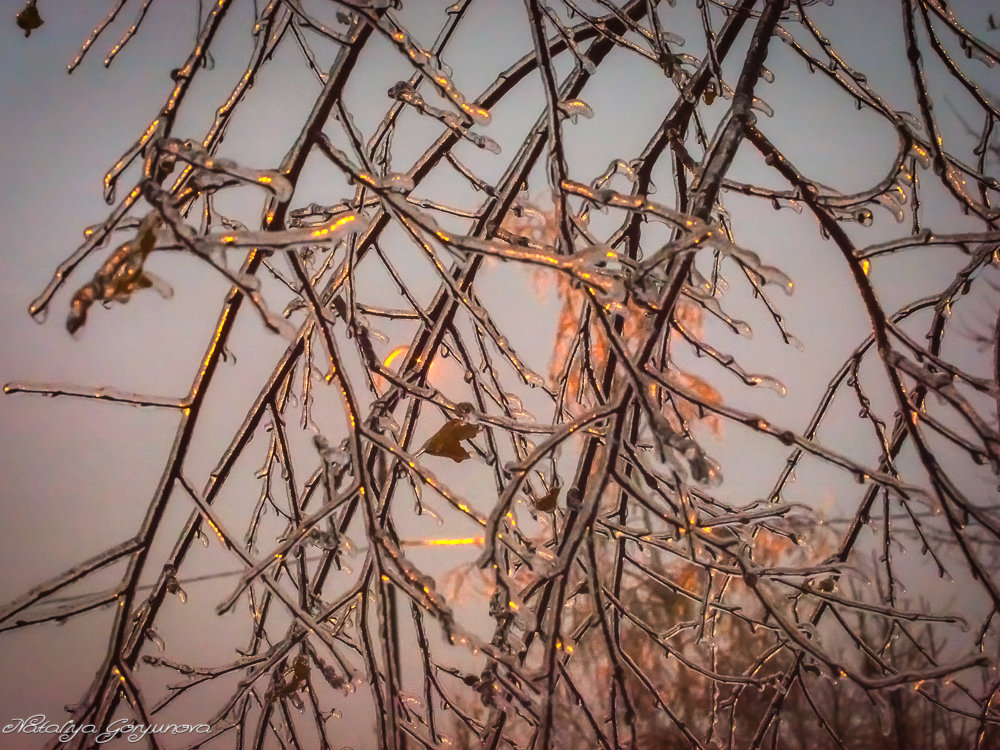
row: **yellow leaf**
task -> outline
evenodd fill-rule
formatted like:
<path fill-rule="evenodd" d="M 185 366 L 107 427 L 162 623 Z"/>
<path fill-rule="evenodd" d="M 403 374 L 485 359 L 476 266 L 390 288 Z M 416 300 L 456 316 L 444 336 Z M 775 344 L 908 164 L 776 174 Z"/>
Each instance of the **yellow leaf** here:
<path fill-rule="evenodd" d="M 477 435 L 480 429 L 479 425 L 468 423 L 458 419 L 449 419 L 437 432 L 428 439 L 421 450 L 422 453 L 449 458 L 456 462 L 464 461 L 470 457 L 470 453 L 461 446 L 461 441 L 470 439 Z"/>

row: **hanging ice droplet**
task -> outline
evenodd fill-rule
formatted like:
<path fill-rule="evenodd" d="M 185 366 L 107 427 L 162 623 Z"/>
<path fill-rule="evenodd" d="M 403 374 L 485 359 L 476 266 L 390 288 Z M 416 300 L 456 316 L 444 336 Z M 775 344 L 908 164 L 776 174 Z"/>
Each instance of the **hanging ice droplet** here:
<path fill-rule="evenodd" d="M 468 133 L 468 136 L 475 144 L 479 148 L 494 154 L 500 154 L 502 151 L 501 146 L 493 138 L 479 134 Z"/>
<path fill-rule="evenodd" d="M 874 219 L 871 210 L 864 208 L 856 211 L 855 217 L 858 223 L 867 227 L 872 226 Z"/>
<path fill-rule="evenodd" d="M 571 99 L 559 103 L 558 107 L 562 115 L 576 124 L 577 118 L 581 116 L 587 119 L 592 119 L 594 114 L 591 107 L 580 99 Z"/>
<path fill-rule="evenodd" d="M 905 215 L 903 208 L 905 201 L 905 193 L 899 200 L 899 194 L 894 191 L 890 191 L 875 197 L 877 203 L 892 213 L 897 222 L 900 223 L 904 221 Z M 862 221 L 865 226 L 870 226 L 872 222 L 870 219 L 867 223 Z"/>
<path fill-rule="evenodd" d="M 526 368 L 523 368 L 522 373 L 525 380 L 526 384 L 533 388 L 540 387 L 544 387 L 545 383 L 544 379 L 537 373 Z"/>
<path fill-rule="evenodd" d="M 720 485 L 723 479 L 721 469 L 718 463 L 714 459 L 700 452 L 690 460 L 689 466 L 692 478 L 696 481 L 710 487 L 716 487 Z"/>
<path fill-rule="evenodd" d="M 30 316 L 36 323 L 43 324 L 46 322 L 48 315 L 49 307 L 40 305 L 36 302 L 31 305 L 28 311 Z"/>
<path fill-rule="evenodd" d="M 753 386 L 763 386 L 774 391 L 780 396 L 784 397 L 787 393 L 787 388 L 781 381 L 771 376 L 764 374 L 753 374 L 746 377 L 746 382 Z"/>
<path fill-rule="evenodd" d="M 749 324 L 744 321 L 728 318 L 727 322 L 737 334 L 746 338 L 752 338 L 753 333 Z"/>
<path fill-rule="evenodd" d="M 967 58 L 976 60 L 991 68 L 995 66 L 995 60 L 989 53 L 981 49 L 979 45 L 962 37 L 962 45 Z"/>
<path fill-rule="evenodd" d="M 146 636 L 154 645 L 161 653 L 165 651 L 165 642 L 153 627 L 149 627 L 146 631 Z"/>
<path fill-rule="evenodd" d="M 774 117 L 774 110 L 768 103 L 758 97 L 754 97 L 751 104 L 751 109 L 759 111 L 769 118 Z"/>
<path fill-rule="evenodd" d="M 187 595 L 177 580 L 175 575 L 172 572 L 168 574 L 166 582 L 166 590 L 168 593 L 176 595 L 181 603 L 185 603 L 187 600 Z"/>
<path fill-rule="evenodd" d="M 892 730 L 894 723 L 894 713 L 886 697 L 877 691 L 872 691 L 872 702 L 874 703 L 878 717 L 879 730 L 884 738 L 889 738 L 892 734 Z"/>
<path fill-rule="evenodd" d="M 795 286 L 791 278 L 779 269 L 766 266 L 762 268 L 763 272 L 762 276 L 765 283 L 778 285 L 782 288 L 786 295 L 793 295 Z"/>
<path fill-rule="evenodd" d="M 802 213 L 803 209 L 802 204 L 798 201 L 794 199 L 790 199 L 776 196 L 772 198 L 772 205 L 775 210 L 779 210 L 784 207 L 788 207 L 797 213 Z"/>

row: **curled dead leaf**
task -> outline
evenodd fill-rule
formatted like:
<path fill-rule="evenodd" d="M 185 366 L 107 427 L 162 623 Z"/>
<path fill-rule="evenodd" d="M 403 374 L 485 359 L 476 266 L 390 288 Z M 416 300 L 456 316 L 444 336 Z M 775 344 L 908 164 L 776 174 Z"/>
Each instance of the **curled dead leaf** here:
<path fill-rule="evenodd" d="M 456 462 L 460 462 L 470 458 L 471 454 L 461 445 L 461 441 L 470 439 L 476 436 L 481 428 L 479 424 L 471 424 L 459 419 L 449 419 L 438 431 L 427 440 L 420 452 L 436 456 L 449 458 Z"/>
<path fill-rule="evenodd" d="M 72 334 L 85 324 L 89 308 L 97 301 L 126 303 L 135 291 L 153 287 L 167 299 L 173 294 L 168 285 L 144 270 L 144 262 L 155 247 L 160 220 L 156 212 L 151 212 L 141 221 L 136 237 L 118 247 L 105 262 L 90 281 L 77 291 L 72 300 L 71 307 L 66 323 L 67 330 Z"/>
<path fill-rule="evenodd" d="M 296 694 L 308 687 L 310 668 L 307 657 L 300 655 L 295 658 L 290 669 L 285 668 L 284 664 L 280 665 L 272 677 L 272 683 L 265 695 L 265 703 L 271 703 L 283 699 L 290 699 L 296 707 L 300 707 L 301 700 Z"/>
<path fill-rule="evenodd" d="M 32 31 L 40 27 L 44 22 L 37 8 L 37 0 L 28 0 L 24 8 L 16 14 L 16 25 L 25 32 L 25 37 L 29 37 Z"/>
<path fill-rule="evenodd" d="M 554 484 L 545 494 L 535 499 L 534 506 L 536 510 L 544 512 L 554 512 L 557 506 L 557 502 L 560 490 L 559 484 Z"/>

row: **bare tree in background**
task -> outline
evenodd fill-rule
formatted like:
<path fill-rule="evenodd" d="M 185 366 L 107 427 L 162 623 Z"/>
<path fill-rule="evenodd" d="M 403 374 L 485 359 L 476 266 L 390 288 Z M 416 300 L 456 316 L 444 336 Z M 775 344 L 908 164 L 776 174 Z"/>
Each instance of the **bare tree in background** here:
<path fill-rule="evenodd" d="M 859 10 L 776 0 L 708 1 L 461 0 L 453 5 L 410 0 L 441 23 L 432 44 L 408 32 L 399 2 L 255 1 L 251 59 L 206 134 L 177 133 L 174 123 L 236 2 L 219 0 L 203 9 L 199 34 L 160 111 L 105 178 L 111 213 L 60 268 L 30 310 L 40 316 L 74 278 L 66 327 L 76 332 L 105 305 L 169 286 L 145 267 L 162 252 L 190 253 L 232 282 L 199 367 L 184 398 L 11 382 L 5 391 L 97 398 L 177 412 L 177 434 L 142 524 L 112 547 L 5 606 L 0 623 L 6 630 L 109 611 L 108 647 L 90 689 L 71 708 L 76 723 L 102 726 L 121 715 L 152 725 L 185 700 L 187 722 L 211 722 L 212 734 L 149 739 L 208 747 L 336 747 L 347 713 L 373 721 L 370 747 L 601 748 L 985 748 L 998 746 L 1000 523 L 995 493 L 1000 464 L 1000 319 L 996 312 L 998 103 L 977 80 L 1000 54 L 961 24 L 993 28 L 993 17 L 958 19 L 944 0 L 898 0 L 914 112 L 897 111 L 814 17 Z M 781 310 L 793 282 L 762 236 L 793 210 L 815 220 L 810 234 L 795 237 L 801 256 L 836 257 L 869 328 L 813 404 L 792 391 L 794 423 L 766 414 L 756 390 L 786 391 L 781 371 L 754 374 L 726 351 L 753 317 L 760 362 L 824 341 L 822 332 L 797 331 Z M 769 113 L 767 59 L 779 49 L 835 92 L 834 108 L 856 105 L 896 137 L 886 173 L 867 188 L 848 194 L 801 166 L 774 133 L 794 129 L 795 111 Z M 229 126 L 279 47 L 293 47 L 316 76 L 313 107 L 279 165 L 218 157 Z M 601 173 L 582 173 L 567 140 L 593 114 L 587 94 L 608 64 L 656 70 L 663 79 L 660 122 L 637 153 L 622 153 Z M 289 341 L 208 476 L 196 475 L 188 448 L 200 431 L 238 318 Z M 459 90 L 463 62 L 448 49 L 481 4 L 532 34 L 522 56 L 479 93 Z M 381 54 L 403 59 L 413 74 L 388 89 L 383 120 L 368 133 L 354 121 L 344 92 Z M 222 602 L 189 597 L 190 560 L 205 542 L 241 570 Z M 744 491 L 709 454 L 736 441 L 744 455 L 782 455 L 766 494 Z M 957 273 L 933 265 L 934 293 L 915 297 L 889 263 L 931 249 L 962 261 Z M 551 362 L 534 362 L 503 306 L 537 307 L 536 318 L 552 317 Z M 181 640 L 162 636 L 162 621 L 181 607 L 198 621 L 216 659 L 193 661 Z M 790 484 L 798 466 L 833 468 L 834 520 Z M 491 116 L 531 85 L 525 132 L 491 135 Z M 226 195 L 257 191 L 268 196 L 255 229 L 224 213 Z M 500 304 L 485 295 L 482 279 L 507 267 L 525 283 Z M 324 204 L 306 203 L 299 188 L 308 171 L 327 174 Z M 59 7 L 32 0 L 16 20 L 28 34 Z M 971 332 L 958 312 L 973 299 L 991 304 L 989 323 Z M 836 402 L 851 415 L 847 443 L 826 428 Z M 450 574 L 428 564 L 428 550 L 455 552 Z M 414 161 L 402 163 L 400 146 L 418 148 L 418 133 L 435 132 Z M 81 57 L 128 3 L 121 0 L 85 43 Z M 175 507 L 190 515 L 180 534 L 164 520 Z M 102 263 L 89 281 L 73 271 L 95 256 Z M 759 180 L 743 181 L 739 160 L 757 162 Z M 696 20 L 684 41 L 675 32 L 681 12 Z M 957 118 L 932 104 L 961 96 Z M 627 112 L 599 138 L 615 144 Z M 394 348 L 380 338 L 380 328 L 409 338 Z M 124 573 L 107 589 L 101 576 L 120 563 Z"/>

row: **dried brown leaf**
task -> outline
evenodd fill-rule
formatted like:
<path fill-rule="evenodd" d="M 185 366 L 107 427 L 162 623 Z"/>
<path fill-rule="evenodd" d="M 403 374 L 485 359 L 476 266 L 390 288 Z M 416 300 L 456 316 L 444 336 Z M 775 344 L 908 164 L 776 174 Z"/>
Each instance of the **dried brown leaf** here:
<path fill-rule="evenodd" d="M 461 441 L 470 439 L 476 436 L 480 430 L 480 426 L 457 419 L 449 419 L 437 432 L 428 439 L 421 450 L 422 453 L 449 458 L 456 462 L 461 462 L 469 458 L 471 454 L 461 445 Z"/>
<path fill-rule="evenodd" d="M 28 0 L 25 7 L 16 14 L 16 23 L 18 27 L 24 31 L 26 37 L 30 36 L 31 32 L 41 26 L 44 22 L 36 6 L 36 0 Z"/>
<path fill-rule="evenodd" d="M 558 484 L 554 484 L 546 493 L 535 500 L 534 505 L 536 510 L 544 512 L 552 512 L 556 509 L 560 488 Z"/>

